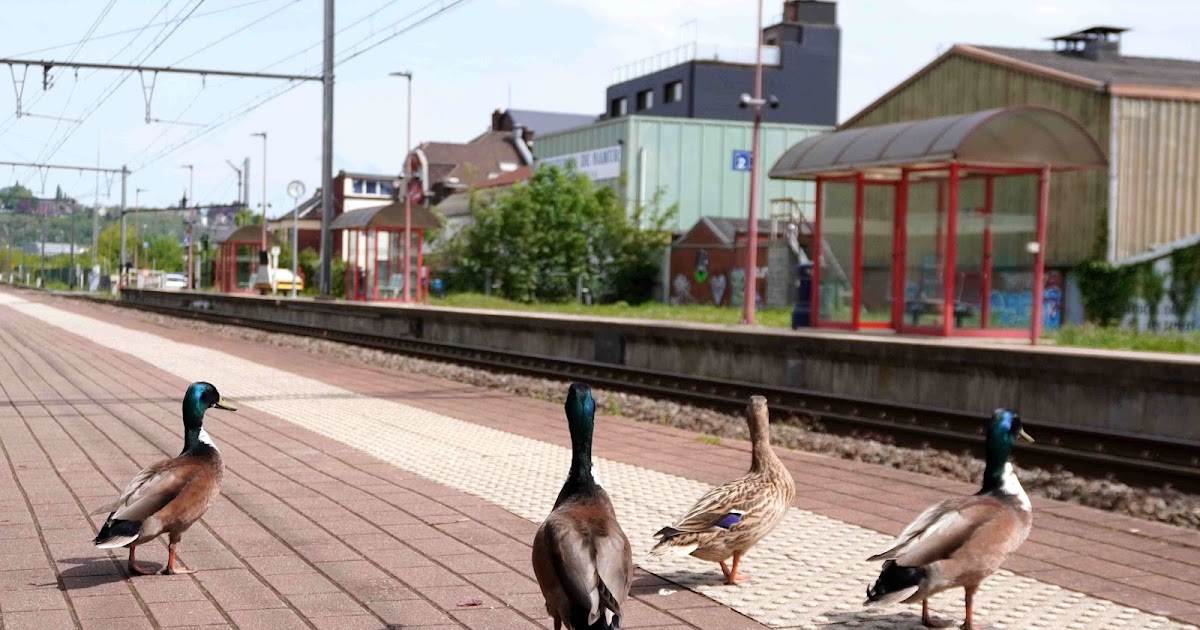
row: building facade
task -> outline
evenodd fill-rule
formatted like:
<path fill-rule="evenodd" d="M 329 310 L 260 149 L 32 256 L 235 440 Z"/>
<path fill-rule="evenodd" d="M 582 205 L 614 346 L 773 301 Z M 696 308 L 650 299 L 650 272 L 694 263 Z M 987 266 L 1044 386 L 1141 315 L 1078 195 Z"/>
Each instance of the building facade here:
<path fill-rule="evenodd" d="M 750 183 L 749 160 L 752 127 L 751 122 L 638 116 L 625 116 L 554 134 L 540 136 L 534 150 L 535 166 L 546 164 L 564 166 L 570 162 L 596 182 L 616 188 L 630 209 L 657 201 L 662 209 L 677 204 L 679 209 L 672 230 L 680 234 L 695 225 L 702 216 L 737 218 L 746 217 Z M 811 208 L 813 191 L 812 183 L 768 180 L 765 172 L 789 147 L 808 137 L 828 131 L 829 127 L 765 122 L 760 127 L 760 164 L 758 180 L 761 215 L 767 218 L 774 212 L 773 205 L 780 205 L 780 211 L 792 212 L 793 204 L 772 204 L 772 200 L 793 199 L 801 209 Z"/>
<path fill-rule="evenodd" d="M 653 57 L 628 64 L 615 71 L 614 84 L 606 88 L 605 117 L 643 116 L 721 120 L 744 120 L 749 116 L 739 101 L 739 95 L 754 91 L 754 49 L 736 49 L 691 43 Z M 841 32 L 836 21 L 836 5 L 832 2 L 813 0 L 791 0 L 784 2 L 781 22 L 763 29 L 763 97 L 775 96 L 779 104 L 770 117 L 776 122 L 808 125 L 831 126 L 837 123 Z"/>
<path fill-rule="evenodd" d="M 1151 258 L 1200 233 L 1200 61 L 1127 56 L 1121 53 L 1119 37 L 1125 29 L 1097 27 L 1054 38 L 1054 47 L 1030 49 L 958 44 L 844 123 L 841 128 L 865 127 L 1016 105 L 1040 105 L 1063 111 L 1081 122 L 1101 143 L 1111 164 L 1107 172 L 1067 173 L 1055 177 L 1052 187 L 1047 240 L 1047 265 L 1066 269 L 1096 255 L 1118 264 Z"/>

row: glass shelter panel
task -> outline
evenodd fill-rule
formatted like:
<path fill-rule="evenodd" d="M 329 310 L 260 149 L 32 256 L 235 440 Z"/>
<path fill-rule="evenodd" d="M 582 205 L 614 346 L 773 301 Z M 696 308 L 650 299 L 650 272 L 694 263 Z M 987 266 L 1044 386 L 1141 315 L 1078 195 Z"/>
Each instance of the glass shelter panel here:
<path fill-rule="evenodd" d="M 941 326 L 943 318 L 946 229 L 947 223 L 945 202 L 946 180 L 915 180 L 909 182 L 905 228 L 907 237 L 903 286 L 904 298 L 904 319 L 907 326 Z"/>
<path fill-rule="evenodd" d="M 986 195 L 988 180 L 984 177 L 960 179 L 958 189 L 958 212 L 956 222 L 954 294 L 954 312 L 955 326 L 959 328 L 984 328 L 982 319 L 985 285 L 988 281 L 987 258 L 990 258 L 991 222 Z"/>
<path fill-rule="evenodd" d="M 851 324 L 853 280 L 853 265 L 855 186 L 853 182 L 827 182 L 822 182 L 821 230 L 822 254 L 819 283 L 819 319 L 822 323 Z"/>
<path fill-rule="evenodd" d="M 884 185 L 866 185 L 864 191 L 864 209 L 861 296 L 861 321 L 864 325 L 877 326 L 890 322 L 892 298 L 892 276 L 894 243 L 896 187 L 890 184 Z"/>
<path fill-rule="evenodd" d="M 1029 244 L 1036 240 L 1037 202 L 1037 175 L 1023 175 L 1000 177 L 995 180 L 992 223 L 992 278 L 989 296 L 989 327 L 1021 329 L 1029 327 L 1031 322 L 1034 256 L 1028 251 Z"/>

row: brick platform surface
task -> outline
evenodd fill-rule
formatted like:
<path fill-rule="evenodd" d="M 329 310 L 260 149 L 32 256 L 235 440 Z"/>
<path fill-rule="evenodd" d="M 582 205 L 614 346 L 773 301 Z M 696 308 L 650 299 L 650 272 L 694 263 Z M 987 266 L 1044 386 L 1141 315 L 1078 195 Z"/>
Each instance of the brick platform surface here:
<path fill-rule="evenodd" d="M 146 363 L 0 306 L 0 568 L 0 619 L 3 628 L 232 627 L 244 628 L 549 627 L 527 558 L 535 524 L 472 495 L 400 469 L 343 444 L 251 408 L 219 416 L 219 442 L 228 467 L 223 496 L 180 546 L 183 564 L 202 571 L 193 576 L 126 578 L 123 552 L 111 557 L 88 544 L 102 518 L 83 515 L 112 497 L 139 467 L 179 450 L 179 398 L 187 382 Z M 1005 567 L 1018 574 L 1188 623 L 1200 623 L 1200 537 L 1198 533 L 1057 502 L 1035 499 L 1035 532 Z M 290 349 L 240 341 L 154 324 L 136 315 L 21 292 L 18 297 L 188 344 L 200 345 L 375 398 L 390 400 L 559 446 L 568 446 L 560 402 L 533 400 L 420 375 L 379 369 Z M 781 453 L 798 483 L 796 508 L 891 535 L 930 501 L 975 490 L 969 485 L 809 454 Z M 733 440 L 709 445 L 687 432 L 603 416 L 595 454 L 606 459 L 706 483 L 717 483 L 744 472 L 749 448 Z M 661 578 L 640 572 L 625 627 L 763 627 L 757 622 Z M 161 565 L 166 547 L 149 544 L 138 558 Z"/>

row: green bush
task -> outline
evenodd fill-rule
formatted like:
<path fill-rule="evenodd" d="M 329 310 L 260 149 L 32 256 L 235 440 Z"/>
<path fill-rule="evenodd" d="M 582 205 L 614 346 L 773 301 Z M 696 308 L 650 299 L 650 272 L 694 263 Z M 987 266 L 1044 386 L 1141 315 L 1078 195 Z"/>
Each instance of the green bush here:
<path fill-rule="evenodd" d="M 517 302 L 564 301 L 574 298 L 579 280 L 595 295 L 606 301 L 623 299 L 633 304 L 649 300 L 670 235 L 666 228 L 676 209 L 659 210 L 657 194 L 651 208 L 637 208 L 629 217 L 619 196 L 608 186 L 594 186 L 588 177 L 572 169 L 543 166 L 526 182 L 520 183 L 473 209 L 474 224 L 461 233 L 456 253 L 462 280 L 481 285 L 490 276 L 500 296 Z"/>
<path fill-rule="evenodd" d="M 1172 268 L 1171 275 L 1170 288 L 1167 292 L 1173 308 L 1178 328 L 1183 330 L 1188 312 L 1194 303 L 1197 290 L 1200 285 L 1200 245 L 1177 249 L 1171 253 L 1170 259 Z"/>
<path fill-rule="evenodd" d="M 1158 306 L 1166 294 L 1165 275 L 1155 270 L 1154 263 L 1150 262 L 1140 266 L 1138 271 L 1139 281 L 1139 295 L 1148 307 L 1149 327 L 1152 331 L 1158 329 Z"/>
<path fill-rule="evenodd" d="M 1129 309 L 1138 290 L 1138 270 L 1134 267 L 1114 267 L 1105 261 L 1091 261 L 1077 268 L 1077 272 L 1086 318 L 1102 327 L 1118 324 Z"/>

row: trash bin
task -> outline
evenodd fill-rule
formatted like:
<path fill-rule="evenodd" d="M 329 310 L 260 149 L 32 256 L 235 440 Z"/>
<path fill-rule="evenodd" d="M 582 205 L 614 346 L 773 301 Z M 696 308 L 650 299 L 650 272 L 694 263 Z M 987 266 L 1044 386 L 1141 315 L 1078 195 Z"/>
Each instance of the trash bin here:
<path fill-rule="evenodd" d="M 792 311 L 791 326 L 793 330 L 803 327 L 810 327 L 812 323 L 812 261 L 807 261 L 799 264 L 797 270 L 796 288 L 797 292 L 794 306 Z"/>

